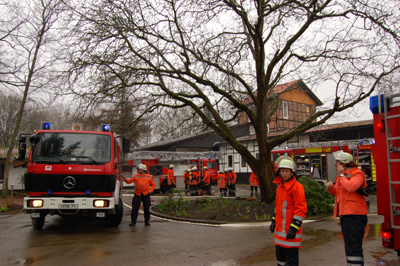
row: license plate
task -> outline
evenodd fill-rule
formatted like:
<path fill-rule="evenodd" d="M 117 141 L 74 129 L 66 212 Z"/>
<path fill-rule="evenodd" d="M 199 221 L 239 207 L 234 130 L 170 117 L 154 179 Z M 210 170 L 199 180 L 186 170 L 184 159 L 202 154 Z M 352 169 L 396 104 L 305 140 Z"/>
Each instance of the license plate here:
<path fill-rule="evenodd" d="M 59 204 L 59 209 L 78 209 L 78 204 Z"/>

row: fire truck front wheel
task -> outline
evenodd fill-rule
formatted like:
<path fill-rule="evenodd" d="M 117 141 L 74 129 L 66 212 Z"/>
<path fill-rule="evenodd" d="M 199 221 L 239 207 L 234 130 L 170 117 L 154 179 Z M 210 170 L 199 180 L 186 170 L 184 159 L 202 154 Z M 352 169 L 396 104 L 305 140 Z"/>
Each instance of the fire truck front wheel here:
<path fill-rule="evenodd" d="M 114 214 L 107 215 L 106 220 L 106 225 L 110 227 L 116 227 L 121 223 L 123 216 L 123 203 L 121 198 L 119 198 L 119 202 L 117 206 L 116 207 L 116 213 Z"/>
<path fill-rule="evenodd" d="M 31 218 L 32 220 L 32 224 L 34 229 L 38 229 L 39 230 L 43 228 L 45 220 L 45 216 L 43 215 L 44 216 L 40 215 L 42 216 L 35 218 Z"/>
<path fill-rule="evenodd" d="M 160 187 L 160 191 L 163 193 L 166 193 L 168 190 L 168 184 L 167 180 L 164 180 L 161 185 Z"/>

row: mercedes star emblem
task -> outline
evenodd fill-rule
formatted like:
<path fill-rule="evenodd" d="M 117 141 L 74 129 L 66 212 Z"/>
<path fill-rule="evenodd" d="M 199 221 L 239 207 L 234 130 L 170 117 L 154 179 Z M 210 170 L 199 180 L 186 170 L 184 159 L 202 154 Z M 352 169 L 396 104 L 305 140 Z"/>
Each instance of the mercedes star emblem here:
<path fill-rule="evenodd" d="M 71 176 L 68 176 L 64 178 L 63 183 L 63 184 L 66 189 L 70 189 L 74 188 L 76 184 L 76 180 Z"/>

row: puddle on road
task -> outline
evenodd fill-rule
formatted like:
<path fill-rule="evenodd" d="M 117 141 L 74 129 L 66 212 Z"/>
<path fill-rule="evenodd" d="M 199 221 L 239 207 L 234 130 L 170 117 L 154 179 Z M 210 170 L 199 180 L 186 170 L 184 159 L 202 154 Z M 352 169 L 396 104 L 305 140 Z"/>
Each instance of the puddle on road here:
<path fill-rule="evenodd" d="M 325 244 L 335 239 L 343 239 L 341 232 L 325 230 L 326 229 L 305 229 L 303 232 L 304 236 L 308 236 L 308 239 L 303 239 L 303 243 L 301 249 L 303 252 Z M 252 254 L 249 256 L 239 260 L 234 264 L 225 264 L 228 265 L 245 265 L 262 264 L 268 262 L 275 261 L 275 246 L 268 246 L 263 248 L 256 253 Z M 396 252 L 391 249 L 387 249 L 382 247 L 377 247 L 376 251 L 370 252 L 370 256 L 376 259 L 376 265 L 387 266 L 392 266 L 399 265 L 400 258 L 392 260 L 393 259 L 384 259 L 383 257 L 388 254 L 392 254 Z M 363 241 L 369 241 L 369 240 L 377 237 L 381 238 L 381 224 L 370 224 L 365 228 L 365 232 Z M 383 251 L 379 251 L 379 248 L 383 248 Z"/>

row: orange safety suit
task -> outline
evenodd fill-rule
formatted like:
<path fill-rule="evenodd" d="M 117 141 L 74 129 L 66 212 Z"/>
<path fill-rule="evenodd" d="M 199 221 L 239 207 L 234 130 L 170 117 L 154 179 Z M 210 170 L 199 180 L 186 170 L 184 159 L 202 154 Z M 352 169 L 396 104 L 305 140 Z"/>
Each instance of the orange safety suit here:
<path fill-rule="evenodd" d="M 198 185 L 198 176 L 196 172 L 190 172 L 189 175 L 189 185 Z"/>
<path fill-rule="evenodd" d="M 203 180 L 205 184 L 209 184 L 211 180 L 210 178 L 210 174 L 209 174 L 208 170 L 205 170 L 204 172 L 204 176 Z"/>
<path fill-rule="evenodd" d="M 175 184 L 174 177 L 174 173 L 173 169 L 169 169 L 168 172 L 167 178 L 168 184 L 169 186 Z"/>
<path fill-rule="evenodd" d="M 335 196 L 335 204 L 334 217 L 345 215 L 368 215 L 368 209 L 365 197 L 355 191 L 361 187 L 361 186 L 365 187 L 367 185 L 365 176 L 361 170 L 356 167 L 352 167 L 345 172 L 342 179 L 338 174 L 334 187 L 328 192 Z"/>
<path fill-rule="evenodd" d="M 189 180 L 189 173 L 187 172 L 186 171 L 183 175 L 184 184 L 186 184 L 184 185 L 188 184 Z"/>
<path fill-rule="evenodd" d="M 276 245 L 286 248 L 300 248 L 302 240 L 302 226 L 300 226 L 294 239 L 285 239 L 293 220 L 294 219 L 302 222 L 306 216 L 307 210 L 307 204 L 303 185 L 298 182 L 295 177 L 284 183 L 280 175 L 272 182 L 279 185 L 276 192 L 275 224 L 274 236 Z"/>
<path fill-rule="evenodd" d="M 253 186 L 258 187 L 259 185 L 259 180 L 257 174 L 256 176 L 254 172 L 251 172 L 249 179 L 250 186 Z"/>
<path fill-rule="evenodd" d="M 227 184 L 230 185 L 235 184 L 236 182 L 236 172 L 234 172 L 230 171 L 226 173 L 227 180 Z"/>
<path fill-rule="evenodd" d="M 221 173 L 220 174 L 219 173 L 217 177 L 218 179 L 218 185 L 219 189 L 224 189 L 226 188 L 227 180 L 227 176 L 226 178 L 225 174 Z"/>
<path fill-rule="evenodd" d="M 155 189 L 155 183 L 152 176 L 148 173 L 141 175 L 138 173 L 131 178 L 124 181 L 130 185 L 133 181 L 135 185 L 135 194 L 138 196 L 142 195 L 140 194 L 146 195 L 150 192 L 151 193 L 153 193 Z"/>

